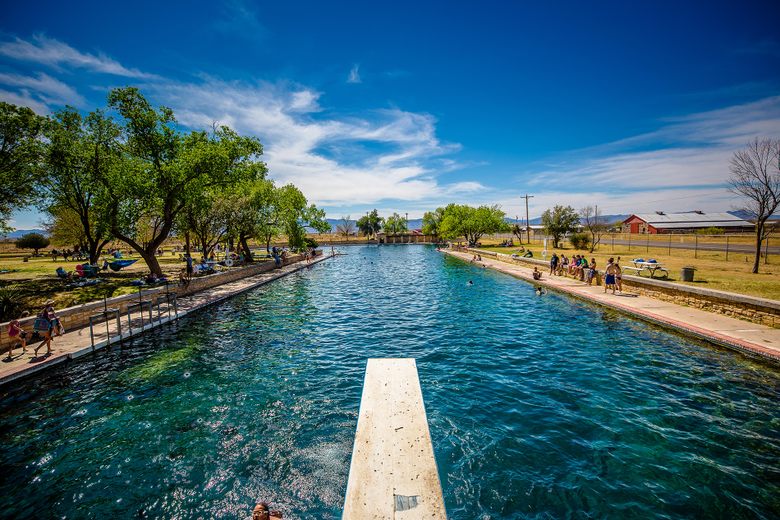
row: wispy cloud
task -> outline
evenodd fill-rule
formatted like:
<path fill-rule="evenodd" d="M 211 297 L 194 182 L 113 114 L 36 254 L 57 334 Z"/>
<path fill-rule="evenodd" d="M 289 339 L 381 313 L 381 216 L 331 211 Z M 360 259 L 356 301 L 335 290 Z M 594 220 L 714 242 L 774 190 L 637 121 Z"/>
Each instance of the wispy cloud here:
<path fill-rule="evenodd" d="M 343 206 L 377 202 L 388 198 L 411 201 L 484 189 L 481 184 L 473 181 L 448 184 L 441 184 L 438 179 L 437 159 L 458 150 L 459 145 L 443 143 L 436 137 L 435 120 L 431 115 L 392 109 L 368 110 L 360 117 L 331 115 L 327 118 L 320 117 L 319 92 L 294 83 L 259 83 L 226 82 L 211 78 L 199 83 L 156 82 L 148 86 L 155 97 L 173 108 L 182 123 L 194 128 L 207 128 L 215 121 L 231 126 L 241 132 L 258 136 L 265 144 L 265 155 L 272 177 L 283 183 L 293 182 L 320 205 Z M 368 143 L 382 150 L 355 157 L 349 153 L 323 154 L 322 149 L 348 148 L 357 143 Z"/>
<path fill-rule="evenodd" d="M 523 174 L 521 178 L 529 189 L 545 193 L 550 185 L 560 185 L 561 180 L 566 183 L 569 200 L 579 199 L 583 193 L 597 191 L 607 195 L 610 200 L 620 199 L 625 201 L 621 211 L 629 212 L 643 200 L 660 199 L 655 203 L 655 209 L 676 209 L 664 206 L 664 198 L 658 194 L 678 194 L 672 206 L 695 205 L 697 209 L 727 209 L 737 201 L 725 189 L 729 174 L 729 161 L 734 152 L 756 136 L 780 138 L 780 95 L 757 101 L 665 120 L 659 130 L 588 149 L 575 151 Z M 680 196 L 687 191 L 693 199 L 704 193 L 720 193 L 720 197 L 707 196 L 698 201 L 683 201 Z M 559 192 L 551 196 L 562 200 Z"/>
<path fill-rule="evenodd" d="M 4 73 L 0 73 L 0 85 L 15 88 L 24 93 L 28 99 L 35 99 L 43 105 L 70 105 L 78 107 L 83 107 L 86 103 L 85 99 L 73 88 L 65 83 L 44 73 L 39 72 L 34 76 L 27 76 L 18 74 Z"/>
<path fill-rule="evenodd" d="M 125 67 L 115 60 L 102 53 L 95 54 L 85 53 L 77 50 L 65 43 L 41 34 L 32 36 L 31 41 L 18 38 L 0 43 L 0 55 L 9 58 L 59 68 L 64 66 L 88 70 L 101 73 L 134 78 L 151 79 L 153 75 L 145 73 L 137 69 Z"/>
<path fill-rule="evenodd" d="M 254 5 L 250 2 L 243 0 L 227 0 L 219 3 L 221 16 L 214 22 L 215 28 L 223 33 L 228 33 L 233 37 L 238 36 L 250 41 L 257 42 L 266 36 L 268 32 L 267 28 L 260 22 L 258 14 Z"/>
<path fill-rule="evenodd" d="M 355 64 L 351 69 L 348 75 L 347 82 L 353 84 L 358 84 L 362 82 L 359 70 L 359 64 Z"/>

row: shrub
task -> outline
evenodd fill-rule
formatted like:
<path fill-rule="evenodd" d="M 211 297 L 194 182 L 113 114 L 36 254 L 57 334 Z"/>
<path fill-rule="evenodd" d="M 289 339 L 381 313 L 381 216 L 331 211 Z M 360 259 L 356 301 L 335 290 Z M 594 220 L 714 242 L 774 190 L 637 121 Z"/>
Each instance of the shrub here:
<path fill-rule="evenodd" d="M 590 235 L 586 233 L 573 233 L 569 238 L 571 244 L 575 249 L 580 250 L 584 250 L 589 248 L 590 242 Z"/>
<path fill-rule="evenodd" d="M 19 289 L 11 287 L 0 288 L 0 322 L 8 321 L 19 316 L 22 308 L 22 293 Z"/>
<path fill-rule="evenodd" d="M 304 241 L 306 246 L 306 247 L 313 248 L 317 248 L 319 244 L 318 243 L 314 238 L 307 237 Z"/>

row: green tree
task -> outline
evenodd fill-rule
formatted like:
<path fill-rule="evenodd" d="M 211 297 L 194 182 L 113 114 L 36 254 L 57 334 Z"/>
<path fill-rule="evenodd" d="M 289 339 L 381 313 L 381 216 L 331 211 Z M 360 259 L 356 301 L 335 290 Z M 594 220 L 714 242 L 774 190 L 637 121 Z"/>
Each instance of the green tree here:
<path fill-rule="evenodd" d="M 363 235 L 369 238 L 376 235 L 383 227 L 384 219 L 378 215 L 378 211 L 374 208 L 371 212 L 357 220 L 357 227 Z"/>
<path fill-rule="evenodd" d="M 39 250 L 48 247 L 50 240 L 46 237 L 39 233 L 27 233 L 18 239 L 15 243 L 16 247 L 20 249 L 34 249 L 34 256 L 38 256 Z"/>
<path fill-rule="evenodd" d="M 226 196 L 232 203 L 232 213 L 229 221 L 228 232 L 229 236 L 237 241 L 247 261 L 253 261 L 251 250 L 249 246 L 249 240 L 255 238 L 266 237 L 265 230 L 270 226 L 274 208 L 273 203 L 275 188 L 271 179 L 259 178 L 244 182 L 231 188 L 230 193 Z M 268 245 L 270 248 L 270 237 Z"/>
<path fill-rule="evenodd" d="M 100 111 L 91 112 L 85 119 L 72 107 L 66 107 L 47 122 L 44 133 L 46 140 L 42 161 L 46 174 L 43 184 L 46 188 L 47 195 L 43 208 L 62 226 L 64 218 L 76 216 L 81 227 L 80 242 L 88 253 L 90 264 L 97 264 L 102 249 L 111 239 L 108 218 L 109 201 L 101 179 L 120 163 L 119 127 Z"/>
<path fill-rule="evenodd" d="M 407 232 L 408 230 L 407 220 L 403 217 L 401 217 L 398 213 L 394 213 L 385 220 L 384 226 L 384 230 L 387 234 L 392 235 L 397 235 L 402 234 Z"/>
<path fill-rule="evenodd" d="M 13 210 L 23 207 L 32 202 L 37 191 L 40 174 L 39 164 L 41 148 L 39 139 L 45 120 L 26 107 L 21 107 L 0 101 L 0 234 L 11 230 L 7 223 Z"/>
<path fill-rule="evenodd" d="M 118 111 L 123 121 L 124 160 L 122 166 L 102 178 L 110 198 L 109 219 L 112 234 L 129 245 L 141 255 L 152 272 L 161 277 L 162 272 L 155 253 L 168 237 L 177 218 L 193 197 L 197 197 L 209 189 L 224 188 L 265 175 L 266 166 L 258 160 L 263 151 L 258 139 L 240 136 L 226 127 L 216 127 L 210 135 L 205 132 L 185 133 L 178 128 L 173 112 L 164 106 L 156 110 L 135 87 L 113 89 L 109 95 L 109 105 Z M 139 241 L 136 234 L 136 224 L 144 215 L 156 218 L 148 241 Z"/>
<path fill-rule="evenodd" d="M 554 208 L 545 210 L 542 216 L 542 223 L 545 232 L 553 238 L 553 247 L 558 248 L 560 240 L 565 234 L 574 231 L 579 227 L 580 221 L 578 213 L 570 206 L 556 205 Z"/>
<path fill-rule="evenodd" d="M 225 193 L 218 190 L 209 190 L 191 198 L 187 207 L 181 214 L 185 216 L 187 232 L 192 234 L 195 239 L 204 258 L 209 258 L 214 248 L 228 232 L 232 211 L 231 207 L 225 197 Z"/>
<path fill-rule="evenodd" d="M 79 215 L 74 211 L 67 207 L 61 206 L 53 206 L 47 209 L 49 217 L 50 217 L 45 226 L 50 238 L 52 244 L 60 246 L 78 246 L 79 250 L 84 251 L 89 249 L 84 233 L 84 229 Z"/>
<path fill-rule="evenodd" d="M 481 206 L 477 208 L 465 205 L 451 204 L 444 208 L 443 215 L 439 230 L 442 237 L 452 239 L 464 237 L 468 243 L 472 245 L 476 244 L 483 235 L 505 232 L 510 228 L 504 219 L 506 214 L 497 206 Z"/>
<path fill-rule="evenodd" d="M 440 233 L 440 227 L 444 214 L 444 208 L 440 207 L 433 211 L 425 213 L 422 220 L 422 232 L 427 235 L 433 235 L 438 236 Z"/>

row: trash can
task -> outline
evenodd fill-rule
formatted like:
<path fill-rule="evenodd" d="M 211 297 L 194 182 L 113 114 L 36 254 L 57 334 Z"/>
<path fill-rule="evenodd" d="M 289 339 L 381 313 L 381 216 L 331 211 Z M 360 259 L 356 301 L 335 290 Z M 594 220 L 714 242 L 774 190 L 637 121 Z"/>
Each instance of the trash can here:
<path fill-rule="evenodd" d="M 681 281 L 688 282 L 694 282 L 694 275 L 695 267 L 686 266 L 681 268 Z"/>

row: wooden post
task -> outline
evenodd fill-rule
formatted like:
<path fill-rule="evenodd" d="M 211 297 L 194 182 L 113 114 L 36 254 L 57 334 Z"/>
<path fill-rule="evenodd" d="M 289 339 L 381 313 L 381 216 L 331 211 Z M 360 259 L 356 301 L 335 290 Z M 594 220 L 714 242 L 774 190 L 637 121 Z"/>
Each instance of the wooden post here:
<path fill-rule="evenodd" d="M 646 252 L 649 253 L 649 247 L 650 235 L 648 232 L 646 239 Z"/>
<path fill-rule="evenodd" d="M 727 234 L 726 238 L 726 242 L 725 257 L 726 261 L 728 261 L 729 249 L 729 237 Z"/>
<path fill-rule="evenodd" d="M 697 254 L 698 252 L 698 235 L 694 235 L 695 241 L 695 258 L 698 258 Z"/>
<path fill-rule="evenodd" d="M 672 235 L 670 232 L 669 236 L 668 249 L 668 255 L 671 256 L 671 249 Z"/>

